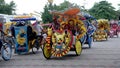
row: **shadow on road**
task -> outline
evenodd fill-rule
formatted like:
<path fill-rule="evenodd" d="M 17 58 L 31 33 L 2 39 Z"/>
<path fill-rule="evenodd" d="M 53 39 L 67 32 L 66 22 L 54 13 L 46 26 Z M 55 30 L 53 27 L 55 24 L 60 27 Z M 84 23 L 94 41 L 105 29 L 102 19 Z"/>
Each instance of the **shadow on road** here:
<path fill-rule="evenodd" d="M 78 56 L 74 53 L 75 54 L 68 54 L 62 57 L 50 57 L 52 58 L 48 60 L 71 60 L 76 58 L 74 57 L 80 57 Z"/>
<path fill-rule="evenodd" d="M 33 55 L 42 53 L 42 51 L 38 51 L 34 53 L 33 52 L 29 52 L 24 54 L 17 54 L 17 53 L 13 56 L 22 56 L 29 55 Z"/>
<path fill-rule="evenodd" d="M 88 47 L 82 47 L 82 49 L 91 49 Z"/>

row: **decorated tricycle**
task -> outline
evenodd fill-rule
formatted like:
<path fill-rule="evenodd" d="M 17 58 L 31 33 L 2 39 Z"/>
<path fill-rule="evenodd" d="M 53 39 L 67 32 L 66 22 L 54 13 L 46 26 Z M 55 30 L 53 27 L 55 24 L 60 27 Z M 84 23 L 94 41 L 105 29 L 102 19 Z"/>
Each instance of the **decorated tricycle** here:
<path fill-rule="evenodd" d="M 10 60 L 12 55 L 12 46 L 11 48 L 12 44 L 11 46 L 5 39 L 5 35 L 6 36 L 2 29 L 0 29 L 0 53 L 1 53 L 3 59 L 6 61 Z M 2 25 L 0 23 L 0 28 L 1 28 Z"/>
<path fill-rule="evenodd" d="M 118 32 L 119 28 L 118 27 L 118 23 L 110 23 L 110 26 L 109 37 L 112 38 L 115 36 L 119 37 L 118 36 Z"/>
<path fill-rule="evenodd" d="M 81 11 L 77 8 L 71 8 L 67 10 L 62 13 L 56 12 L 55 11 L 55 15 L 57 13 L 59 15 L 60 15 L 58 19 L 57 20 L 55 16 L 53 25 L 52 25 L 48 28 L 46 41 L 43 47 L 43 52 L 44 56 L 46 59 L 50 59 L 52 57 L 50 56 L 58 57 L 62 57 L 67 54 L 70 50 L 74 50 L 76 53 L 76 55 L 80 55 L 82 51 L 82 44 L 80 40 L 80 38 L 84 36 L 86 32 L 86 30 L 84 24 L 80 19 L 79 21 L 79 16 L 76 14 L 80 12 Z"/>
<path fill-rule="evenodd" d="M 4 40 L 8 41 L 9 44 L 13 46 L 12 47 L 13 49 L 15 47 L 15 43 L 13 35 L 12 37 L 11 27 L 15 25 L 17 23 L 15 22 L 6 22 L 4 25 L 4 32 L 6 36 L 5 37 L 6 39 Z"/>
<path fill-rule="evenodd" d="M 96 19 L 92 16 L 87 14 L 88 15 L 84 15 L 84 17 L 83 21 L 87 30 L 87 31 L 83 38 L 81 38 L 82 45 L 83 44 L 88 44 L 89 48 L 91 48 L 92 44 L 92 40 L 93 40 L 92 36 L 96 29 L 96 28 L 93 24 L 93 23 L 96 24 L 97 24 L 97 23 Z M 90 21 L 95 21 L 93 22 Z"/>
<path fill-rule="evenodd" d="M 110 27 L 109 23 L 108 25 L 108 20 L 104 19 L 99 19 L 98 21 L 98 25 L 97 29 L 93 35 L 93 41 L 100 41 L 107 40 L 108 39 L 108 35 Z"/>
<path fill-rule="evenodd" d="M 20 54 L 25 54 L 29 52 L 31 48 L 32 50 L 32 52 L 35 53 L 34 49 L 35 50 L 37 51 L 39 48 L 38 42 L 37 41 L 37 37 L 36 39 L 37 35 L 35 31 L 34 29 L 33 31 L 33 29 L 30 22 L 32 20 L 36 20 L 36 18 L 29 16 L 19 16 L 17 17 L 16 17 L 10 21 L 16 21 L 17 22 L 16 25 L 12 28 L 13 32 L 12 30 L 13 35 L 15 38 L 15 53 Z"/>

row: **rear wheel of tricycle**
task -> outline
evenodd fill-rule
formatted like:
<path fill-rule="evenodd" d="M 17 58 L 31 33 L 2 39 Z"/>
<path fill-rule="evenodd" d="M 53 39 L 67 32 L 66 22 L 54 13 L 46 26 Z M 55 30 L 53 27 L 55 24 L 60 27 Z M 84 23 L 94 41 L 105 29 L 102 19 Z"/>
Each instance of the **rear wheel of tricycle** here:
<path fill-rule="evenodd" d="M 119 37 L 119 33 L 117 31 L 117 39 Z"/>
<path fill-rule="evenodd" d="M 92 39 L 88 41 L 88 45 L 90 49 L 92 44 Z"/>
<path fill-rule="evenodd" d="M 105 38 L 106 38 L 107 41 L 108 39 L 108 35 L 107 34 Z"/>
<path fill-rule="evenodd" d="M 12 47 L 8 44 L 6 44 L 1 47 L 1 52 L 2 58 L 6 61 L 10 60 L 12 55 Z"/>
<path fill-rule="evenodd" d="M 97 41 L 96 40 L 96 38 L 94 34 L 93 36 L 93 42 Z"/>
<path fill-rule="evenodd" d="M 46 59 L 50 59 L 51 57 L 51 45 L 47 43 L 43 46 L 43 54 Z"/>
<path fill-rule="evenodd" d="M 95 34 L 92 35 L 93 39 L 93 42 L 95 42 Z"/>
<path fill-rule="evenodd" d="M 37 40 L 33 40 L 30 45 L 29 43 L 30 47 L 31 46 L 29 49 L 30 51 L 30 48 L 32 48 L 32 53 L 34 54 L 38 52 L 39 48 L 39 46 Z"/>
<path fill-rule="evenodd" d="M 95 41 L 93 36 L 93 43 Z"/>
<path fill-rule="evenodd" d="M 75 47 L 75 51 L 77 56 L 81 55 L 82 49 L 82 43 L 80 41 L 76 41 Z"/>

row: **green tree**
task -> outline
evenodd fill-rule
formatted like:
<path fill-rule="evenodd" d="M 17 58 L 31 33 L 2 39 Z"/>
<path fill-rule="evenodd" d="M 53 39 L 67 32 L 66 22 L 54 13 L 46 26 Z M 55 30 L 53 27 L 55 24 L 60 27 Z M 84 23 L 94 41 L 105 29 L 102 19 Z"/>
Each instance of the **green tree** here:
<path fill-rule="evenodd" d="M 53 22 L 52 21 L 52 14 L 49 13 L 49 9 L 51 9 L 46 5 L 44 8 L 44 12 L 42 14 L 42 18 L 41 16 L 43 23 Z"/>
<path fill-rule="evenodd" d="M 9 15 L 14 13 L 16 6 L 14 2 L 15 1 L 12 1 L 8 4 L 7 2 L 6 4 L 4 0 L 0 0 L 0 13 L 3 14 L 9 14 Z"/>
<path fill-rule="evenodd" d="M 57 5 L 52 6 L 54 7 L 54 10 L 62 11 L 70 7 L 74 7 L 81 8 L 80 6 L 74 3 L 72 3 L 68 1 L 64 1 L 64 2 L 57 6 Z"/>
<path fill-rule="evenodd" d="M 110 2 L 109 4 L 108 1 L 100 1 L 99 3 L 95 3 L 93 7 L 90 9 L 89 8 L 89 13 L 98 19 L 102 18 L 106 19 L 110 19 L 108 20 L 112 19 L 116 19 L 117 18 L 116 15 L 117 15 L 115 9 Z"/>
<path fill-rule="evenodd" d="M 120 4 L 118 4 L 118 8 L 119 7 L 117 11 L 118 18 L 120 15 Z"/>

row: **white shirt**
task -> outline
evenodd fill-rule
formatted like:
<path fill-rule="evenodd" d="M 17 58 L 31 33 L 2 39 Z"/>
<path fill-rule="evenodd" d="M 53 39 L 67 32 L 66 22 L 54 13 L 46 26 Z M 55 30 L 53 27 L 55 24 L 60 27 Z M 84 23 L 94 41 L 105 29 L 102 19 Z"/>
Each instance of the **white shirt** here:
<path fill-rule="evenodd" d="M 39 24 L 36 24 L 34 27 L 35 31 L 36 29 L 37 35 L 41 35 L 42 29 L 43 31 L 43 27 Z"/>

